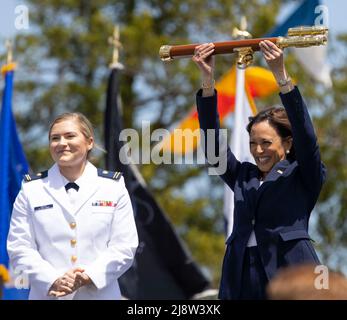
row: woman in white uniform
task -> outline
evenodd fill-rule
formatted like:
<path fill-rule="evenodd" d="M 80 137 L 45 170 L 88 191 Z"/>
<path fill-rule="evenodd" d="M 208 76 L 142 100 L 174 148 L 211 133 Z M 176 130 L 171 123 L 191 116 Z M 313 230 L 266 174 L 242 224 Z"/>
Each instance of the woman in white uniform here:
<path fill-rule="evenodd" d="M 35 175 L 26 175 L 19 193 L 15 201 L 12 214 L 7 246 L 11 264 L 14 271 L 20 270 L 29 278 L 30 290 L 29 299 L 120 299 L 121 295 L 117 279 L 131 266 L 138 243 L 138 239 L 131 202 L 120 172 L 110 172 L 98 169 L 87 160 L 88 156 L 94 145 L 93 129 L 88 119 L 80 113 L 66 113 L 55 119 L 49 130 L 49 139 L 50 153 L 55 163 L 49 170 Z"/>

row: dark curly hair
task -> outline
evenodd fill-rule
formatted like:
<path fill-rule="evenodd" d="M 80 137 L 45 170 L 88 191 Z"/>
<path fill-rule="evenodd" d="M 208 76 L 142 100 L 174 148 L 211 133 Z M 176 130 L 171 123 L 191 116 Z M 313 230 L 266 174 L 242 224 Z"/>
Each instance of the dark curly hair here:
<path fill-rule="evenodd" d="M 282 139 L 291 138 L 293 137 L 291 125 L 286 112 L 285 108 L 280 106 L 273 106 L 260 111 L 257 115 L 253 117 L 249 117 L 249 122 L 246 129 L 250 135 L 250 133 L 252 128 L 254 124 L 266 121 L 275 129 L 278 134 Z M 295 154 L 293 143 L 289 153 L 286 155 L 288 159 L 293 161 L 296 159 Z"/>

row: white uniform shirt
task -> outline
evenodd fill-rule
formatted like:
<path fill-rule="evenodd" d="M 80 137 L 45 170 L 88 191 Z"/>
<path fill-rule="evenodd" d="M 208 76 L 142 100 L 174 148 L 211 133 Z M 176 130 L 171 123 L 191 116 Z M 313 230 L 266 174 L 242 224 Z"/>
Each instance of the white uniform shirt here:
<path fill-rule="evenodd" d="M 24 270 L 25 275 L 29 276 L 30 288 L 29 299 L 56 299 L 47 295 L 49 289 L 55 280 L 70 269 L 78 267 L 84 268 L 86 273 L 94 283 L 82 287 L 72 294 L 65 297 L 71 299 L 120 299 L 121 296 L 117 279 L 131 266 L 138 243 L 137 233 L 130 199 L 122 177 L 117 181 L 113 179 L 98 176 L 97 169 L 92 164 L 88 162 L 82 176 L 78 179 L 79 189 L 75 205 L 73 207 L 64 186 L 62 177 L 56 164 L 48 170 L 48 177 L 28 182 L 24 182 L 14 204 L 7 244 L 10 261 L 14 270 Z"/>
<path fill-rule="evenodd" d="M 74 209 L 75 207 L 75 206 L 78 201 L 78 191 L 73 188 L 70 188 L 70 189 L 66 191 L 69 197 L 70 201 L 71 204 Z M 62 178 L 64 187 L 65 186 L 71 181 L 67 180 L 63 175 Z M 74 181 L 78 186 L 81 184 L 81 182 L 80 184 L 81 179 L 76 179 L 78 180 Z"/>

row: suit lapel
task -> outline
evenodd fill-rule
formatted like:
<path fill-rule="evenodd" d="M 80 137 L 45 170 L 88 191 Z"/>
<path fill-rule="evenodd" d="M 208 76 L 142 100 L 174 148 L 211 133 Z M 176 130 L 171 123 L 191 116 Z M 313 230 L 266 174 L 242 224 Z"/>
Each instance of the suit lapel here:
<path fill-rule="evenodd" d="M 275 165 L 268 174 L 260 187 L 258 188 L 256 200 L 257 204 L 258 204 L 261 197 L 263 193 L 271 184 L 270 182 L 274 182 L 275 181 L 284 174 L 285 171 L 291 163 L 287 160 L 282 160 Z"/>
<path fill-rule="evenodd" d="M 250 170 L 249 177 L 249 181 L 247 187 L 247 193 L 246 191 L 244 195 L 247 199 L 248 200 L 244 202 L 249 206 L 249 212 L 252 214 L 254 211 L 256 204 L 258 191 L 260 182 L 259 178 L 260 172 L 257 166 L 255 164 L 254 167 Z"/>

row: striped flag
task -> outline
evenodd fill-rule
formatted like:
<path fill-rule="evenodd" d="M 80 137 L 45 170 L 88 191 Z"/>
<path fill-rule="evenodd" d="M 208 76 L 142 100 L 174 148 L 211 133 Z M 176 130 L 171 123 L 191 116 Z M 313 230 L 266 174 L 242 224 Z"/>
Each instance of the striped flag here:
<path fill-rule="evenodd" d="M 170 151 L 179 154 L 183 154 L 191 152 L 195 150 L 199 143 L 199 139 L 193 139 L 194 133 L 195 130 L 199 129 L 198 114 L 197 116 L 196 106 L 190 112 L 161 143 L 162 151 Z M 245 79 L 250 97 L 257 98 L 262 98 L 270 95 L 277 90 L 277 84 L 271 72 L 261 67 L 252 66 L 246 69 L 245 74 Z M 232 67 L 215 85 L 218 95 L 218 110 L 221 122 L 232 112 L 234 111 L 235 103 L 236 81 L 236 68 Z M 189 129 L 182 140 L 182 134 L 177 130 L 184 130 Z M 191 137 L 189 136 L 189 132 L 191 132 Z"/>

